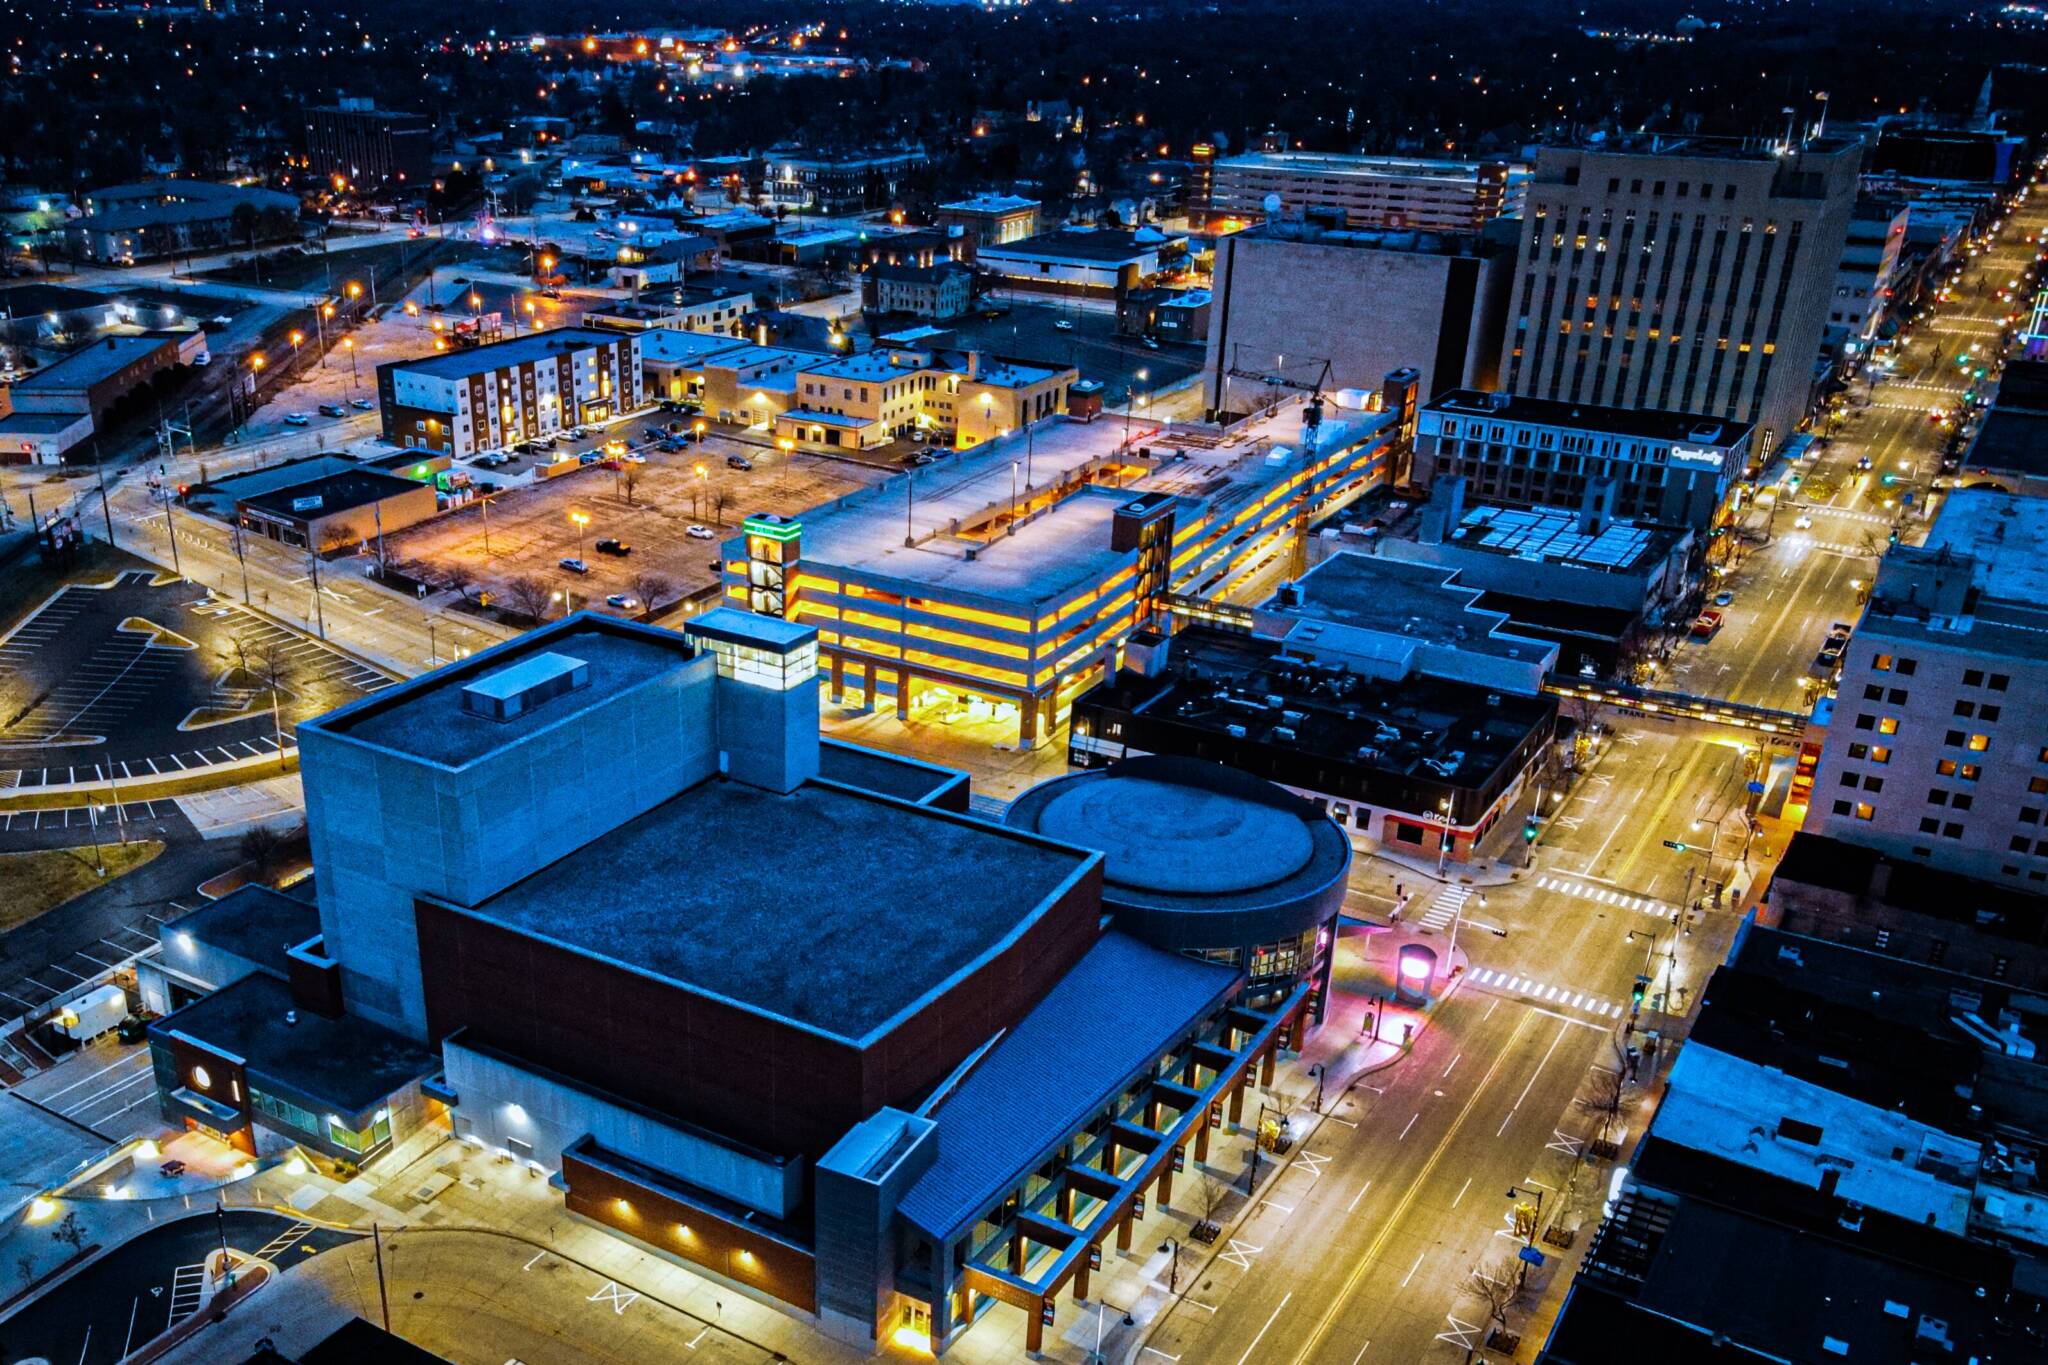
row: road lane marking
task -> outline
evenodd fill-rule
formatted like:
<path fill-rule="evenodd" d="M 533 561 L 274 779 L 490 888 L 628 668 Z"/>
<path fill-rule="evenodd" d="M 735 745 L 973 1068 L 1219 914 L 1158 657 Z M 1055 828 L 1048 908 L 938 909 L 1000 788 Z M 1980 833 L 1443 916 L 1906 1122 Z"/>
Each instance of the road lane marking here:
<path fill-rule="evenodd" d="M 1366 1193 L 1371 1189 L 1372 1180 L 1367 1180 L 1353 1198 L 1346 1210 L 1347 1214 L 1353 1212 Z"/>
<path fill-rule="evenodd" d="M 1293 1359 L 1295 1365 L 1304 1365 L 1312 1356 L 1344 1307 L 1382 1251 L 1432 1173 L 1452 1144 L 1529 1025 L 1532 1016 L 1525 1014 L 1515 1027 L 1508 1040 L 1469 1097 L 1416 1178 L 1412 1181 L 1391 1215 L 1382 1224 L 1379 1234 L 1358 1260 L 1321 1318 Z"/>
<path fill-rule="evenodd" d="M 1408 1133 L 1413 1127 L 1419 1118 L 1419 1110 L 1408 1122 L 1402 1130 L 1396 1141 L 1404 1140 Z"/>
<path fill-rule="evenodd" d="M 1450 1208 L 1456 1208 L 1466 1193 L 1468 1192 L 1473 1180 L 1472 1176 L 1468 1178 L 1452 1202 Z"/>
<path fill-rule="evenodd" d="M 1566 1027 L 1561 1028 L 1535 1069 L 1533 1069 L 1527 1083 L 1497 1132 L 1496 1137 L 1501 1136 L 1534 1085 L 1535 1081 L 1565 1036 L 1572 1021 L 1566 1020 Z"/>
<path fill-rule="evenodd" d="M 1416 1261 L 1401 1283 L 1400 1288 L 1406 1289 L 1422 1264 L 1426 1254 L 1425 1252 L 1419 1252 Z"/>
<path fill-rule="evenodd" d="M 1447 1066 L 1442 1074 L 1442 1078 L 1447 1078 L 1458 1063 L 1462 1058 L 1462 1053 L 1458 1053 L 1452 1060 L 1451 1063 Z"/>
<path fill-rule="evenodd" d="M 1290 1290 L 1283 1298 L 1239 1360 L 1238 1365 L 1245 1365 L 1260 1342 L 1280 1313 L 1291 1299 L 1292 1294 Z"/>

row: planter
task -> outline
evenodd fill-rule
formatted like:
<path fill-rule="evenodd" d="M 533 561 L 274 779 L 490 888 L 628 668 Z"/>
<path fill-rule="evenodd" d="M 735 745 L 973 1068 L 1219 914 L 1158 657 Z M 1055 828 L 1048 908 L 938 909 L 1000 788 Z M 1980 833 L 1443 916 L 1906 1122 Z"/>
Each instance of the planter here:
<path fill-rule="evenodd" d="M 1192 1239 L 1205 1244 L 1212 1244 L 1221 1234 L 1222 1229 L 1218 1224 L 1208 1221 L 1201 1221 L 1192 1227 L 1189 1234 Z"/>
<path fill-rule="evenodd" d="M 1602 1139 L 1589 1143 L 1587 1150 L 1588 1154 L 1592 1159 L 1610 1161 L 1618 1158 L 1620 1151 L 1619 1144 L 1608 1140 Z"/>
<path fill-rule="evenodd" d="M 1520 1340 L 1519 1334 L 1509 1333 L 1496 1329 L 1489 1333 L 1486 1343 L 1487 1348 L 1509 1354 L 1514 1353 L 1518 1348 Z"/>
<path fill-rule="evenodd" d="M 1572 1246 L 1575 1240 L 1575 1230 L 1553 1225 L 1543 1233 L 1541 1240 L 1547 1245 L 1562 1249 L 1567 1249 Z"/>

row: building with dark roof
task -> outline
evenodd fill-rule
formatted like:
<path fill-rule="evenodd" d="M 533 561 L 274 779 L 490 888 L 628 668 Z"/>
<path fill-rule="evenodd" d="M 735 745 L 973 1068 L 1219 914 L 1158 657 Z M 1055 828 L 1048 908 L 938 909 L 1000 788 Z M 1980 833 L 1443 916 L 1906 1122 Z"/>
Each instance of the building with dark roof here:
<path fill-rule="evenodd" d="M 174 254 L 296 238 L 300 231 L 300 206 L 296 196 L 263 188 L 183 179 L 167 179 L 101 188 L 83 197 L 83 216 L 70 220 L 65 230 L 74 259 L 123 264 Z"/>
<path fill-rule="evenodd" d="M 399 187 L 423 186 L 433 178 L 433 123 L 426 114 L 377 109 L 373 100 L 344 98 L 335 105 L 308 109 L 304 142 L 308 170 L 342 188 L 369 195 L 387 184 Z"/>
<path fill-rule="evenodd" d="M 1307 980 L 1248 999 L 1241 967 L 1169 951 L 1112 924 L 1101 852 L 966 816 L 964 777 L 818 739 L 817 631 L 803 624 L 718 607 L 677 634 L 582 613 L 304 724 L 299 731 L 318 904 L 317 930 L 276 954 L 305 924 L 270 893 L 243 893 L 241 912 L 194 918 L 193 939 L 251 969 L 155 1024 L 160 1101 L 168 1112 L 258 1151 L 287 1140 L 366 1160 L 429 1125 L 549 1176 L 568 1211 L 636 1245 L 869 1348 L 914 1322 L 940 1352 L 985 1313 L 1022 1309 L 1032 1351 L 1058 1296 L 1086 1297 L 1092 1260 L 1109 1237 L 1125 1246 L 1147 1195 L 1166 1200 L 1188 1147 L 1205 1156 L 1213 1122 L 1241 1120 L 1245 1087 L 1297 1040 L 1311 1002 Z M 1319 915 L 1341 891 L 1348 850 L 1307 834 L 1310 855 L 1272 880 Z M 1328 821 L 1276 798 L 1266 804 L 1306 830 Z"/>
<path fill-rule="evenodd" d="M 1999 380 L 1997 397 L 1958 460 L 1957 482 L 1973 486 L 1988 484 L 2010 492 L 2038 497 L 2048 493 L 2048 360 L 2014 358 L 2008 362 Z"/>
<path fill-rule="evenodd" d="M 977 248 L 976 263 L 1001 289 L 1112 298 L 1157 276 L 1167 261 L 1186 252 L 1186 238 L 1168 236 L 1155 228 L 1125 229 L 1066 227 L 1000 244 L 983 243 Z"/>
<path fill-rule="evenodd" d="M 1157 629 L 1126 646 L 1125 666 L 1076 699 L 1069 741 L 1071 764 L 1092 769 L 1140 753 L 1211 759 L 1308 796 L 1361 845 L 1464 862 L 1521 834 L 1513 813 L 1535 798 L 1533 781 L 1556 729 L 1557 704 L 1538 689 L 1557 656 L 1555 646 L 1508 632 L 1503 617 L 1474 607 L 1477 591 L 1458 587 L 1439 569 L 1339 554 L 1258 610 L 1176 598 L 1170 637 Z"/>
<path fill-rule="evenodd" d="M 1599 1365 L 1626 1360 L 1870 1360 L 1908 1365 L 1951 1359 L 2038 1359 L 2048 1352 L 2048 1206 L 2037 1186 L 2044 1113 L 2032 1041 L 2044 1022 L 2036 1004 L 1923 963 L 1768 929 L 1750 930 L 1710 980 L 1649 1129 L 1622 1169 L 1542 1357 L 1559 1365 Z M 1810 869 L 1822 855 L 1809 848 L 1799 856 Z"/>
<path fill-rule="evenodd" d="M 865 304 L 871 295 L 873 310 L 887 314 L 901 314 L 942 321 L 956 318 L 968 311 L 973 298 L 973 270 L 946 260 L 931 265 L 899 264 L 878 264 L 865 273 L 862 282 Z"/>
<path fill-rule="evenodd" d="M 241 525 L 253 533 L 289 545 L 324 553 L 374 543 L 381 535 L 394 533 L 434 517 L 439 506 L 433 485 L 362 467 L 339 471 L 235 499 L 235 514 Z"/>

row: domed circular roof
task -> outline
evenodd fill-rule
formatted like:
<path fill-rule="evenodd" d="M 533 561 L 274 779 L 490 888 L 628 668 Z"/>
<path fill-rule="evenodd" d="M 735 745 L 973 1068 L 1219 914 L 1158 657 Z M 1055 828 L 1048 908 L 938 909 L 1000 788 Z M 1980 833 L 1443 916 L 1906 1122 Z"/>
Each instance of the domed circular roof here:
<path fill-rule="evenodd" d="M 1111 775 L 1095 781 L 1076 783 L 1052 796 L 1038 817 L 1037 831 L 1049 837 L 1104 852 L 1104 876 L 1111 883 L 1163 892 L 1217 894 L 1247 891 L 1277 883 L 1303 869 L 1314 852 L 1313 834 L 1297 813 L 1222 792 L 1140 777 Z"/>

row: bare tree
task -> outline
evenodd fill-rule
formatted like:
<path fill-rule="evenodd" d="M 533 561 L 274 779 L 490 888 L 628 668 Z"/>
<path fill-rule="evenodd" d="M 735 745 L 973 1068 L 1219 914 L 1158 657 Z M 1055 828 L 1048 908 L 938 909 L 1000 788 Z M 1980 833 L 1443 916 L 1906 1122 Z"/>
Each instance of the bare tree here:
<path fill-rule="evenodd" d="M 731 491 L 720 487 L 712 496 L 712 507 L 715 525 L 723 525 L 722 515 L 727 509 L 734 505 L 734 496 Z"/>
<path fill-rule="evenodd" d="M 537 622 L 543 617 L 551 599 L 551 591 L 545 583 L 532 575 L 522 574 L 507 581 L 505 588 L 506 596 L 520 612 Z"/>
<path fill-rule="evenodd" d="M 643 570 L 633 576 L 630 583 L 632 593 L 640 599 L 644 609 L 651 613 L 661 599 L 670 595 L 674 590 L 674 583 L 663 574 L 650 570 Z"/>
<path fill-rule="evenodd" d="M 56 1239 L 76 1250 L 83 1246 L 87 1237 L 87 1230 L 75 1211 L 68 1211 L 64 1219 L 52 1230 Z"/>
<path fill-rule="evenodd" d="M 1629 1096 L 1627 1085 L 1627 1056 L 1625 1048 L 1619 1039 L 1609 1039 L 1614 1068 L 1594 1068 L 1588 1093 L 1574 1098 L 1575 1107 L 1599 1120 L 1596 1143 L 1608 1143 L 1626 1107 Z"/>
<path fill-rule="evenodd" d="M 27 1286 L 34 1280 L 36 1263 L 35 1258 L 30 1254 L 23 1254 L 18 1257 L 16 1264 L 17 1274 L 23 1287 Z"/>
<path fill-rule="evenodd" d="M 639 479 L 639 466 L 632 464 L 626 464 L 621 473 L 621 481 L 623 489 L 624 498 L 628 505 L 633 505 L 634 497 Z"/>
<path fill-rule="evenodd" d="M 1218 1216 L 1230 1193 L 1230 1186 L 1204 1171 L 1196 1179 L 1191 1201 L 1196 1216 L 1195 1235 L 1202 1240 L 1211 1240 L 1220 1229 Z"/>
<path fill-rule="evenodd" d="M 277 637 L 262 645 L 248 655 L 253 674 L 261 687 L 269 693 L 273 718 L 273 738 L 282 759 L 283 744 L 281 724 L 281 697 L 290 691 L 295 667 L 293 659 L 285 650 L 289 637 Z"/>
<path fill-rule="evenodd" d="M 454 591 L 465 601 L 470 600 L 470 590 L 477 582 L 475 572 L 466 565 L 457 562 L 445 570 L 442 576 L 443 585 Z"/>
<path fill-rule="evenodd" d="M 1522 1298 L 1524 1284 L 1520 1268 L 1523 1263 L 1502 1257 L 1473 1270 L 1469 1276 L 1467 1288 L 1484 1306 L 1498 1336 L 1504 1338 L 1510 1336 L 1508 1313 Z"/>

